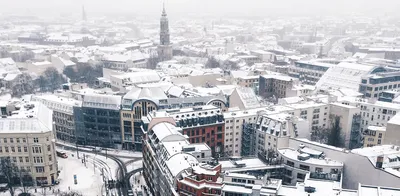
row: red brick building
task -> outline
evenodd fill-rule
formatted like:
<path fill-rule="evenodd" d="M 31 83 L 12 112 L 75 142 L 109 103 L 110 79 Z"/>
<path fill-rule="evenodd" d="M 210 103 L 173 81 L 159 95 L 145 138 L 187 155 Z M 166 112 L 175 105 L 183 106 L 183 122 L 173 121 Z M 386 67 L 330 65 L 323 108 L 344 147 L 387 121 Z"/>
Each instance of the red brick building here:
<path fill-rule="evenodd" d="M 219 178 L 221 170 L 221 165 L 219 164 L 214 166 L 206 164 L 203 164 L 198 166 L 193 167 L 192 174 L 186 176 L 182 179 L 178 180 L 177 184 L 178 190 L 179 195 L 189 195 L 204 196 L 217 195 L 221 195 L 222 185 L 222 180 Z"/>
<path fill-rule="evenodd" d="M 183 134 L 189 136 L 189 143 L 206 143 L 211 148 L 213 157 L 216 157 L 216 154 L 221 153 L 220 156 L 222 156 L 224 149 L 224 145 L 225 123 L 221 108 L 210 105 L 205 106 L 197 107 L 189 109 L 184 109 L 173 111 L 168 112 L 172 118 L 176 121 L 176 125 L 183 129 Z"/>

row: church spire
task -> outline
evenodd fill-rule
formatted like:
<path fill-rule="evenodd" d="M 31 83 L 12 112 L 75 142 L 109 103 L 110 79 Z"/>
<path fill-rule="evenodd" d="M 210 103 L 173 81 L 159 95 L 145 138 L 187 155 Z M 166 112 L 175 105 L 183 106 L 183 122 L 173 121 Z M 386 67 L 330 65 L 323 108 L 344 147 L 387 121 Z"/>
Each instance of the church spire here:
<path fill-rule="evenodd" d="M 167 16 L 165 8 L 165 1 L 163 1 L 163 7 L 162 16 Z"/>
<path fill-rule="evenodd" d="M 87 20 L 87 17 L 84 5 L 82 7 L 82 20 L 85 21 Z"/>

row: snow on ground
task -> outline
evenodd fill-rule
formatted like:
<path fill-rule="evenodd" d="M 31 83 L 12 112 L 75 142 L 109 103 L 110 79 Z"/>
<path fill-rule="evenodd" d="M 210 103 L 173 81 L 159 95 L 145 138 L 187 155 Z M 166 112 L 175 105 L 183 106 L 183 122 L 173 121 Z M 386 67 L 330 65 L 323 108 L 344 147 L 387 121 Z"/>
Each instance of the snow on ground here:
<path fill-rule="evenodd" d="M 68 191 L 69 189 L 80 192 L 85 196 L 100 196 L 103 184 L 102 177 L 99 170 L 96 170 L 93 166 L 93 164 L 86 164 L 86 168 L 81 159 L 77 159 L 76 156 L 74 157 L 69 156 L 67 159 L 58 158 L 58 163 L 60 172 L 59 179 L 60 184 L 54 187 L 55 190 L 60 189 L 60 191 Z M 77 178 L 77 184 L 74 184 L 74 174 Z"/>
<path fill-rule="evenodd" d="M 150 196 L 151 195 L 150 192 L 148 192 L 146 193 L 142 187 L 142 186 L 146 186 L 146 184 L 143 176 L 143 172 L 139 173 L 137 173 L 130 178 L 130 182 L 132 186 L 132 189 L 135 194 L 140 191 L 142 191 L 143 195 L 148 196 L 146 195 Z"/>
<path fill-rule="evenodd" d="M 103 182 L 100 169 L 100 164 L 96 165 L 96 167 L 94 170 L 93 163 L 93 158 L 89 157 L 86 166 L 82 163 L 82 159 L 77 159 L 76 153 L 66 151 L 69 157 L 65 159 L 61 158 L 57 159 L 60 172 L 58 180 L 59 180 L 60 184 L 49 188 L 45 188 L 37 187 L 37 192 L 36 194 L 34 188 L 30 188 L 29 192 L 33 195 L 38 196 L 46 195 L 47 196 L 56 196 L 58 192 L 65 192 L 70 190 L 79 192 L 86 196 L 102 196 Z M 0 196 L 9 196 L 12 195 L 8 192 L 1 192 Z M 77 184 L 74 184 L 74 175 L 78 176 L 77 177 Z M 22 192 L 16 187 L 16 195 Z M 96 164 L 99 163 L 95 161 Z M 79 154 L 83 157 L 83 155 Z M 74 154 L 74 156 L 71 155 Z"/>
<path fill-rule="evenodd" d="M 91 166 L 93 170 L 93 164 L 95 165 L 96 169 L 100 171 L 103 167 L 103 171 L 106 177 L 106 178 L 115 180 L 116 178 L 117 173 L 116 172 L 118 168 L 118 164 L 113 160 L 109 158 L 107 158 L 103 156 L 97 155 L 93 153 L 79 152 L 80 161 L 82 161 L 84 155 L 85 156 L 86 156 L 87 165 L 91 165 Z M 76 151 L 62 150 L 66 152 L 69 157 L 73 156 L 76 157 Z"/>
<path fill-rule="evenodd" d="M 136 158 L 140 158 L 142 157 L 142 153 L 140 152 L 130 151 L 126 150 L 112 149 L 107 149 L 107 153 L 111 155 L 118 156 L 124 156 Z M 62 142 L 57 142 L 58 144 L 67 146 L 75 148 L 76 147 L 75 144 L 66 143 Z M 88 146 L 84 147 L 79 146 L 78 148 L 80 149 L 89 150 L 87 151 L 92 151 L 95 147 Z M 102 153 L 104 153 L 106 152 L 103 147 Z"/>
<path fill-rule="evenodd" d="M 136 169 L 141 168 L 143 167 L 143 163 L 142 160 L 137 160 L 139 161 L 136 161 L 127 165 L 126 168 L 127 166 L 127 171 L 129 172 Z"/>

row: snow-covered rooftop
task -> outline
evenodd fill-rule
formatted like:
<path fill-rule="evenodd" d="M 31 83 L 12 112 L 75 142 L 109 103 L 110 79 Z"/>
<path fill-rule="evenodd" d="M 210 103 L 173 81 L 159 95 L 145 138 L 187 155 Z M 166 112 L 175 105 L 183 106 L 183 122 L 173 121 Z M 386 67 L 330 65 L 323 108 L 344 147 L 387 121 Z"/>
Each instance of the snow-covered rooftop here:
<path fill-rule="evenodd" d="M 323 159 L 309 157 L 311 158 L 304 160 L 300 161 L 308 164 L 324 166 L 339 167 L 343 167 L 344 164 L 341 162 L 333 160 L 327 159 Z M 302 154 L 298 151 L 294 149 L 286 148 L 282 149 L 277 150 L 280 154 L 281 155 L 289 159 L 297 161 L 298 160 L 298 156 Z M 303 152 L 302 153 L 313 155 L 317 152 L 311 149 L 310 150 L 306 150 Z"/>
<path fill-rule="evenodd" d="M 0 133 L 31 133 L 48 132 L 53 130 L 52 111 L 44 105 L 38 102 L 24 102 L 20 104 L 20 110 L 14 111 L 10 117 L 0 119 Z"/>

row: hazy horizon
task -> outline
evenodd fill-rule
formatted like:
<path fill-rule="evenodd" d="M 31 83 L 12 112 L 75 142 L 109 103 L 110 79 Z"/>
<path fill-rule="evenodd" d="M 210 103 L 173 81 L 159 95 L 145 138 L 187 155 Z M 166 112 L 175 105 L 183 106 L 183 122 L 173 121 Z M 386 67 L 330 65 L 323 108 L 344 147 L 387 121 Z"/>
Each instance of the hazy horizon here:
<path fill-rule="evenodd" d="M 184 15 L 191 16 L 196 15 L 201 16 L 210 15 L 231 17 L 238 16 L 242 16 L 301 15 L 308 15 L 312 16 L 319 15 L 339 15 L 353 13 L 360 13 L 373 16 L 380 15 L 397 15 L 396 9 L 400 7 L 400 2 L 392 0 L 383 0 L 379 1 L 373 0 L 295 0 L 280 0 L 278 1 L 266 0 L 172 0 L 166 0 L 165 4 L 169 15 L 176 16 L 180 16 Z M 149 16 L 156 16 L 160 14 L 163 2 L 162 0 L 67 0 L 63 1 L 57 0 L 14 0 L 12 1 L 0 0 L 0 12 L 4 14 L 46 16 L 57 16 L 64 14 L 76 15 L 81 14 L 81 9 L 84 5 L 88 16 L 97 16 L 112 14 L 127 14 Z"/>

